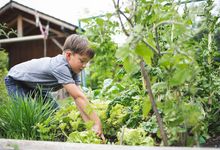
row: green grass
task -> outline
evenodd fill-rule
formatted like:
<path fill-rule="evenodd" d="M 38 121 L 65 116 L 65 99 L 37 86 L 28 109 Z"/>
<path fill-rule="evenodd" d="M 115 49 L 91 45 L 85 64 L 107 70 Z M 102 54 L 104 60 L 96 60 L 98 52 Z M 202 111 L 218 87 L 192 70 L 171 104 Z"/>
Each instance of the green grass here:
<path fill-rule="evenodd" d="M 0 106 L 0 137 L 6 138 L 19 139 L 38 139 L 39 135 L 37 134 L 39 134 L 36 129 L 36 124 L 42 122 L 47 119 L 50 115 L 52 115 L 54 111 L 51 104 L 49 102 L 43 103 L 42 99 L 40 97 L 38 100 L 31 98 L 23 98 L 17 97 L 14 99 L 10 99 Z"/>

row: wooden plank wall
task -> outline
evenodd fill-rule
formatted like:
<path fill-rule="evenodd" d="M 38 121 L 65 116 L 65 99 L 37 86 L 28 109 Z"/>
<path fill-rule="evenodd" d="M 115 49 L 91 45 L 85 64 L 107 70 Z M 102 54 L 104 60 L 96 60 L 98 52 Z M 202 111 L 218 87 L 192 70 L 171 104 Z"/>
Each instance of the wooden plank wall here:
<path fill-rule="evenodd" d="M 7 50 L 5 51 L 8 52 L 9 58 L 9 68 L 10 68 L 17 64 L 25 61 L 30 60 L 34 58 L 39 58 L 44 57 L 44 44 L 43 40 L 37 40 L 33 41 L 28 41 L 13 43 L 11 43 L 5 44 L 1 47 Z M 53 40 L 48 39 L 47 42 L 47 56 L 50 57 L 55 56 L 62 53 L 62 51 L 51 41 Z M 61 40 L 58 40 L 63 42 L 59 42 L 63 44 L 64 39 L 60 39 Z"/>

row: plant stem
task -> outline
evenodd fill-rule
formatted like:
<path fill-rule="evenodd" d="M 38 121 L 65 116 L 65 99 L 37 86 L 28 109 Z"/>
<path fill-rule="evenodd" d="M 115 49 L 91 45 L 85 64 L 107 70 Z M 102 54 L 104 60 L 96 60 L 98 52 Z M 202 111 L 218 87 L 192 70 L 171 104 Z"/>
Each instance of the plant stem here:
<path fill-rule="evenodd" d="M 144 77 L 145 85 L 146 88 L 148 92 L 149 98 L 151 102 L 153 108 L 154 114 L 155 112 L 156 118 L 158 123 L 162 138 L 163 142 L 165 146 L 168 146 L 167 137 L 166 133 L 164 129 L 162 120 L 157 108 L 156 103 L 154 99 L 153 92 L 152 94 L 151 86 L 148 73 L 145 69 L 144 66 L 145 64 L 143 59 L 141 57 L 141 61 L 140 64 L 142 76 Z"/>
<path fill-rule="evenodd" d="M 120 145 L 123 145 L 123 140 L 124 136 L 125 126 L 122 127 L 122 132 L 120 138 Z"/>

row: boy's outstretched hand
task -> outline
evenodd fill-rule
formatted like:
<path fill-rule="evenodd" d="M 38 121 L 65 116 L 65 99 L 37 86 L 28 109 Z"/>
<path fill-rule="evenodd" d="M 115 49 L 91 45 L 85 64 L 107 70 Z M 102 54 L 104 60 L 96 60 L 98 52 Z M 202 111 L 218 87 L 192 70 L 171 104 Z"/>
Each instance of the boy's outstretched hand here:
<path fill-rule="evenodd" d="M 95 124 L 92 129 L 102 140 L 103 143 L 106 143 L 106 140 L 102 131 L 102 129 L 101 125 L 99 125 Z"/>
<path fill-rule="evenodd" d="M 100 134 L 102 135 L 100 136 L 102 140 L 102 143 L 105 144 L 106 144 L 106 140 L 104 136 L 104 134 Z"/>

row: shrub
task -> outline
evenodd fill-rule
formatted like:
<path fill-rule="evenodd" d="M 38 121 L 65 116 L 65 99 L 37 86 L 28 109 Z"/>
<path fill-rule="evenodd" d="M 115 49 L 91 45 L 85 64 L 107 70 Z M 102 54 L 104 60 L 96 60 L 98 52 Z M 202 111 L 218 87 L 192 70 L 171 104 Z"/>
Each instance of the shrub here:
<path fill-rule="evenodd" d="M 8 59 L 7 53 L 3 52 L 5 51 L 0 51 L 0 82 L 3 84 L 0 84 L 0 94 L 1 92 L 0 99 L 0 104 L 4 102 L 7 98 L 7 92 L 5 86 L 6 85 L 2 83 L 4 83 L 4 77 L 5 77 L 7 73 L 7 69 Z"/>

